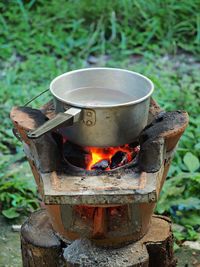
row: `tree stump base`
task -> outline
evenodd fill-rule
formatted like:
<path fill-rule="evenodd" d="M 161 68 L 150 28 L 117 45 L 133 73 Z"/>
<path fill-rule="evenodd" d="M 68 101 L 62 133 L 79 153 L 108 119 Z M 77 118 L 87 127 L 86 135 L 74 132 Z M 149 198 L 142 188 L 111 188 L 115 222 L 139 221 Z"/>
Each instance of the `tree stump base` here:
<path fill-rule="evenodd" d="M 120 248 L 112 249 L 101 248 L 94 245 L 87 239 L 81 239 L 71 242 L 64 241 L 53 231 L 50 220 L 46 211 L 44 210 L 40 210 L 35 212 L 34 212 L 22 226 L 21 231 L 21 245 L 22 251 L 23 267 L 46 267 L 85 266 L 129 267 L 134 267 L 138 266 L 145 267 L 172 267 L 176 266 L 176 261 L 173 254 L 173 237 L 171 229 L 171 221 L 166 217 L 154 215 L 152 218 L 151 226 L 147 234 L 140 240 Z"/>

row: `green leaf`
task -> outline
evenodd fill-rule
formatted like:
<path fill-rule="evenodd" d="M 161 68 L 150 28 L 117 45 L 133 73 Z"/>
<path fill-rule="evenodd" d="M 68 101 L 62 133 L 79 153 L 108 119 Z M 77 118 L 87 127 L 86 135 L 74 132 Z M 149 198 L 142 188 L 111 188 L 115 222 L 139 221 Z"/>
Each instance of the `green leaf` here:
<path fill-rule="evenodd" d="M 196 144 L 195 147 L 196 150 L 200 150 L 200 142 Z"/>
<path fill-rule="evenodd" d="M 176 243 L 174 241 L 173 249 L 175 252 L 179 250 L 180 248 L 180 246 Z"/>
<path fill-rule="evenodd" d="M 199 159 L 194 155 L 190 152 L 187 152 L 184 157 L 183 159 L 184 163 L 190 172 L 194 172 L 195 171 L 199 168 L 200 164 Z"/>
<path fill-rule="evenodd" d="M 9 219 L 13 219 L 19 217 L 20 215 L 17 211 L 16 213 L 16 209 L 12 207 L 13 208 L 6 209 L 8 210 L 3 210 L 2 213 L 5 217 Z"/>
<path fill-rule="evenodd" d="M 190 210 L 190 212 L 184 215 L 185 216 L 181 218 L 180 223 L 183 225 L 188 225 L 193 226 L 200 225 L 199 214 L 199 212 L 191 212 Z"/>

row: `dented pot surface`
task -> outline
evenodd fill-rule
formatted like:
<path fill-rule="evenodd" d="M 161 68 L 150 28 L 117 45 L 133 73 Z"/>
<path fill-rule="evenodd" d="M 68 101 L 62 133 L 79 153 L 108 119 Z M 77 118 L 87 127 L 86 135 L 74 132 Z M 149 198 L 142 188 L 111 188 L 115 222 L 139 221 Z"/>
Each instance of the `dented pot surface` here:
<path fill-rule="evenodd" d="M 48 121 L 33 132 L 29 134 L 29 138 L 36 138 L 47 132 L 57 128 L 59 132 L 72 142 L 82 146 L 88 146 L 103 147 L 124 145 L 135 141 L 147 123 L 150 99 L 154 87 L 152 82 L 147 78 L 141 74 L 122 69 L 108 68 L 92 68 L 88 69 L 82 69 L 65 73 L 55 78 L 50 85 L 50 90 L 54 97 L 54 101 L 57 115 L 55 118 Z"/>

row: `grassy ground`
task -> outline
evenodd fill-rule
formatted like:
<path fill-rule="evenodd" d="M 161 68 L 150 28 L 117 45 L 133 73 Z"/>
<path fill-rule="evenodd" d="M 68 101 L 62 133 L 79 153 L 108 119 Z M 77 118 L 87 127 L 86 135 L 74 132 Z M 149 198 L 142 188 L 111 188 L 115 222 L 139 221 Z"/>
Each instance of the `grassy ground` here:
<path fill-rule="evenodd" d="M 108 1 L 102 0 L 46 1 L 35 0 L 27 1 L 17 0 L 15 1 L 1 1 L 0 6 L 0 104 L 1 108 L 0 145 L 1 152 L 0 165 L 1 174 L 0 187 L 0 200 L 4 216 L 11 219 L 19 216 L 26 211 L 30 211 L 37 207 L 35 199 L 36 190 L 28 175 L 29 170 L 24 160 L 21 145 L 12 135 L 9 111 L 13 105 L 22 105 L 38 93 L 48 88 L 50 81 L 57 75 L 73 69 L 91 66 L 105 66 L 125 68 L 143 73 L 153 80 L 155 87 L 154 98 L 167 110 L 184 109 L 188 111 L 190 116 L 190 124 L 181 141 L 169 173 L 169 178 L 165 184 L 157 209 L 159 213 L 169 214 L 175 222 L 184 226 L 182 231 L 175 231 L 177 240 L 198 238 L 199 229 L 200 201 L 198 197 L 200 185 L 199 161 L 200 153 L 200 121 L 199 117 L 200 109 L 200 78 L 199 74 L 200 30 L 200 0 L 186 1 L 164 0 L 148 1 L 140 0 Z M 37 106 L 49 97 L 48 95 L 35 102 L 33 106 Z"/>

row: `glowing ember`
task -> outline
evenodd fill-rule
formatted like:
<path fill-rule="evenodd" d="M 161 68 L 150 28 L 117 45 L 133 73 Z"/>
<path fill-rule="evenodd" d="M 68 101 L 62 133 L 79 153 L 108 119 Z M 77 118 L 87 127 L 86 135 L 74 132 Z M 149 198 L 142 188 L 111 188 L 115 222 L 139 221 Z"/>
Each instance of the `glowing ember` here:
<path fill-rule="evenodd" d="M 116 155 L 116 153 L 120 151 L 126 153 L 126 162 L 124 160 L 121 165 L 119 163 L 117 167 L 124 165 L 125 163 L 131 162 L 134 157 L 139 150 L 139 148 L 138 146 L 133 148 L 127 144 L 126 145 L 118 147 L 100 148 L 93 147 L 89 147 L 86 149 L 90 152 L 91 156 L 91 160 L 87 166 L 86 169 L 88 170 L 92 170 L 94 165 L 101 162 L 101 161 L 106 160 L 110 163 L 111 162 L 114 155 Z M 104 170 L 110 170 L 110 167 L 108 167 Z"/>

